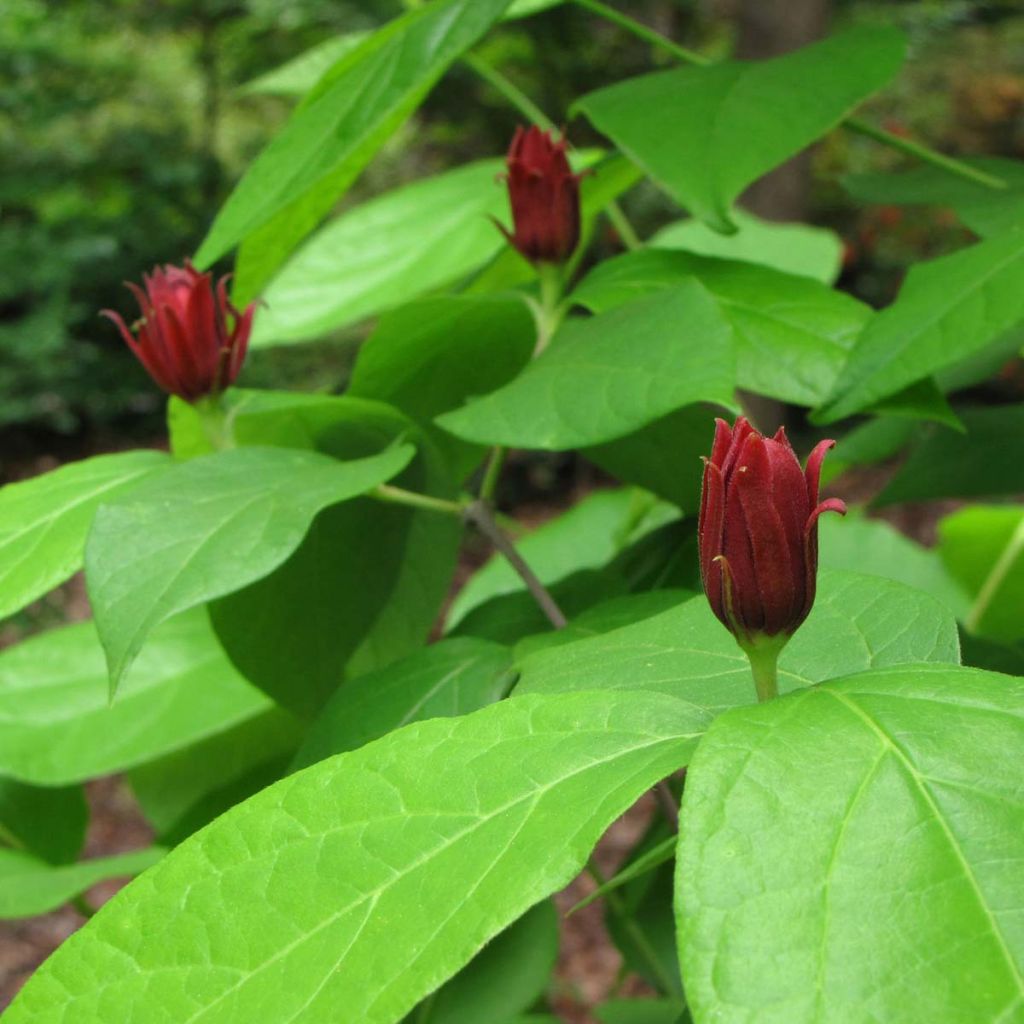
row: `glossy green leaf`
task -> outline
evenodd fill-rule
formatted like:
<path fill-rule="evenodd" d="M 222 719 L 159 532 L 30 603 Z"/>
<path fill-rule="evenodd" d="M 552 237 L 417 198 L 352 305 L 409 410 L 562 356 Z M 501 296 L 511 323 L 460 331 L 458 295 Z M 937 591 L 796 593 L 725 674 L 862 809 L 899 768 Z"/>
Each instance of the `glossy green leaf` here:
<path fill-rule="evenodd" d="M 968 631 L 999 641 L 1010 642 L 1024 637 L 1024 511 L 1015 506 L 976 506 L 967 508 L 943 519 L 939 525 L 939 550 L 946 568 L 969 595 L 971 605 L 963 617 Z"/>
<path fill-rule="evenodd" d="M 49 591 L 81 568 L 86 537 L 98 506 L 170 467 L 171 462 L 166 455 L 155 451 L 141 450 L 83 459 L 21 482 L 9 484 L 0 489 L 0 618 L 8 616 Z"/>
<path fill-rule="evenodd" d="M 434 718 L 464 715 L 492 703 L 505 695 L 510 687 L 511 653 L 507 647 L 484 640 L 468 637 L 443 640 L 386 667 L 348 681 L 339 689 L 310 729 L 293 763 L 293 768 L 301 768 L 335 754 L 355 749 L 396 729 L 413 722 Z"/>
<path fill-rule="evenodd" d="M 734 234 L 725 235 L 713 230 L 696 218 L 673 223 L 659 230 L 649 241 L 650 246 L 662 249 L 678 249 L 700 255 L 759 264 L 789 274 L 811 278 L 829 286 L 834 283 L 841 269 L 842 241 L 834 231 L 800 223 L 781 223 L 764 220 L 737 207 L 729 215 L 738 228 Z"/>
<path fill-rule="evenodd" d="M 51 864 L 64 864 L 72 862 L 79 856 L 84 842 L 89 813 L 82 786 L 54 787 L 38 787 L 8 778 L 0 778 L 0 844 L 34 855 Z"/>
<path fill-rule="evenodd" d="M 629 543 L 655 528 L 678 517 L 678 512 L 639 491 L 624 488 L 593 492 L 567 512 L 516 540 L 516 546 L 543 584 L 550 585 L 580 570 L 603 566 Z M 473 609 L 497 596 L 513 593 L 522 589 L 522 580 L 503 558 L 495 556 L 471 577 L 454 599 L 447 615 L 447 626 L 450 630 Z"/>
<path fill-rule="evenodd" d="M 808 279 L 744 263 L 663 250 L 650 249 L 604 261 L 584 279 L 573 295 L 573 300 L 598 313 L 639 297 L 678 288 L 691 277 L 699 280 L 718 305 L 719 311 L 732 328 L 736 347 L 737 383 L 748 390 L 797 403 L 812 405 L 826 397 L 872 311 L 851 297 Z"/>
<path fill-rule="evenodd" d="M 300 1023 L 335 1017 L 339 1006 L 362 1024 L 391 1024 L 468 961 L 485 942 L 577 874 L 603 830 L 651 784 L 685 763 L 708 718 L 681 701 L 659 694 L 590 693 L 506 700 L 465 717 L 416 723 L 356 751 L 330 758 L 265 790 L 188 840 L 107 906 L 57 951 L 27 984 L 7 1013 L 7 1024 L 62 1017 L 78 1024 L 106 1024 L 132 1014 L 156 1021 Z M 188 886 L 188 913 L 181 913 L 181 887 Z"/>
<path fill-rule="evenodd" d="M 1024 462 L 1021 458 L 1021 439 L 1024 435 L 1024 405 L 966 408 L 958 411 L 967 433 L 938 428 L 930 429 L 913 449 L 908 459 L 873 503 L 877 505 L 941 498 L 1007 496 L 1024 493 Z"/>
<path fill-rule="evenodd" d="M 521 675 L 514 694 L 547 693 L 602 689 L 653 690 L 671 694 L 715 713 L 755 700 L 749 664 L 730 633 L 716 620 L 702 595 L 664 613 L 598 637 L 530 655 L 519 664 Z M 822 571 L 814 610 L 783 651 L 779 660 L 779 687 L 784 691 L 801 688 L 842 673 L 920 661 L 957 662 L 959 653 L 956 623 L 949 611 L 929 595 L 880 578 L 836 571 Z"/>
<path fill-rule="evenodd" d="M 558 332 L 549 347 L 508 385 L 438 418 L 437 423 L 456 436 L 477 442 L 556 450 L 599 444 L 626 435 L 674 410 L 701 400 L 733 407 L 734 361 L 731 331 L 704 288 L 695 281 L 686 281 L 677 288 L 631 302 L 594 318 L 569 320 Z"/>
<path fill-rule="evenodd" d="M 962 161 L 1008 183 L 1006 189 L 994 189 L 927 164 L 921 164 L 910 170 L 898 173 L 870 173 L 843 176 L 842 183 L 849 193 L 861 202 L 890 205 L 934 205 L 953 208 L 966 226 L 983 237 L 1000 232 L 1024 219 L 1024 162 L 1004 158 L 972 156 L 959 156 Z"/>
<path fill-rule="evenodd" d="M 1024 934 L 1020 880 L 1024 871 L 1024 760 L 1006 755 L 1024 746 L 1024 681 L 968 669 L 925 665 L 877 671 L 803 691 L 776 702 L 732 712 L 715 722 L 688 771 L 681 821 L 676 901 L 683 975 L 696 1021 L 815 1023 L 826 1021 L 1014 1021 L 1024 1005 Z"/>
<path fill-rule="evenodd" d="M 748 185 L 832 129 L 856 106 L 892 79 L 904 58 L 903 36 L 891 28 L 857 27 L 773 60 L 746 63 L 730 62 L 655 73 L 618 83 L 585 96 L 575 107 L 683 206 L 716 230 L 732 232 L 731 204 Z"/>
<path fill-rule="evenodd" d="M 373 199 L 345 213 L 313 236 L 290 260 L 262 294 L 267 306 L 254 321 L 253 346 L 302 341 L 317 337 L 454 282 L 493 256 L 507 243 L 490 218 L 505 218 L 508 205 L 507 191 L 497 180 L 504 166 L 501 160 L 486 160 L 465 165 L 431 178 L 423 179 Z"/>
<path fill-rule="evenodd" d="M 390 403 L 417 422 L 439 446 L 452 466 L 454 480 L 461 480 L 481 458 L 482 448 L 457 441 L 433 425 L 433 417 L 463 404 L 468 398 L 495 390 L 516 376 L 530 360 L 537 339 L 533 316 L 520 298 L 510 296 L 448 297 L 413 302 L 383 316 L 373 334 L 360 349 L 347 394 Z"/>
<path fill-rule="evenodd" d="M 358 675 L 404 656 L 425 642 L 450 586 L 462 529 L 459 518 L 366 499 L 349 501 L 319 512 L 295 551 L 272 573 L 211 604 L 211 619 L 224 647 L 244 675 L 285 707 L 305 718 L 313 718 L 346 675 Z M 409 420 L 389 406 L 360 398 L 254 393 L 234 417 L 237 443 L 316 449 L 343 461 L 367 457 L 402 439 L 417 441 L 418 456 L 391 482 L 412 491 L 450 499 L 455 490 L 442 460 Z"/>
<path fill-rule="evenodd" d="M 147 819 L 157 832 L 163 845 L 174 845 L 196 828 L 285 774 L 285 769 L 303 737 L 303 729 L 294 717 L 278 707 L 271 707 L 223 731 L 136 767 L 129 773 L 129 782 Z"/>
<path fill-rule="evenodd" d="M 529 1008 L 547 988 L 558 952 L 558 915 L 551 901 L 543 901 L 486 945 L 469 964 L 428 999 L 429 1010 L 425 1017 L 433 1024 L 480 1024 L 484 1022 L 510 1024 L 514 1015 Z M 407 1020 L 409 1024 L 418 1024 L 415 1011 Z"/>
<path fill-rule="evenodd" d="M 872 318 L 859 338 L 829 397 L 815 418 L 822 422 L 831 422 L 868 407 L 926 377 L 979 353 L 1024 319 L 1024 231 L 1010 231 L 935 260 L 913 266 L 895 302 Z"/>
<path fill-rule="evenodd" d="M 99 634 L 107 655 L 112 693 L 116 689 L 151 631 L 173 615 L 238 589 L 270 573 L 293 552 L 319 510 L 359 495 L 398 473 L 414 453 L 408 446 L 401 446 L 346 464 L 312 453 L 274 449 L 240 448 L 186 462 L 103 506 L 97 514 L 87 542 L 85 560 L 89 594 Z"/>
<path fill-rule="evenodd" d="M 158 862 L 164 854 L 163 850 L 154 848 L 56 867 L 28 854 L 0 848 L 0 919 L 16 919 L 42 914 L 61 906 L 100 881 L 136 875 Z"/>
<path fill-rule="evenodd" d="M 107 674 L 103 653 L 91 623 L 70 626 L 36 636 L 0 653 L 0 774 L 40 785 L 62 785 L 119 772 L 218 733 L 267 709 L 269 700 L 239 677 L 219 647 L 202 609 L 175 618 L 155 631 L 113 704 L 109 704 Z"/>
<path fill-rule="evenodd" d="M 206 267 L 273 218 L 297 222 L 288 241 L 297 242 L 336 201 L 390 135 L 409 116 L 450 64 L 484 34 L 509 4 L 510 0 L 440 0 L 405 14 L 373 34 L 332 67 L 250 167 L 217 216 L 196 257 L 197 265 Z M 257 284 L 251 277 L 247 285 L 251 295 Z"/>

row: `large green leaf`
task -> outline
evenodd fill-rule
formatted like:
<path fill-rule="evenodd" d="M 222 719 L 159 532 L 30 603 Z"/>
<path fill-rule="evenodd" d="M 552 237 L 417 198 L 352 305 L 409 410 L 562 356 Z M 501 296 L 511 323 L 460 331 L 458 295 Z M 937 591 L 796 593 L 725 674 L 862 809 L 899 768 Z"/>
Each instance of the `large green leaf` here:
<path fill-rule="evenodd" d="M 633 301 L 594 318 L 569 320 L 558 332 L 549 347 L 509 384 L 457 410 L 441 415 L 436 422 L 460 438 L 477 442 L 557 450 L 597 444 L 624 436 L 674 410 L 705 399 L 732 408 L 735 372 L 732 333 L 706 290 L 692 279 L 674 289 Z"/>
<path fill-rule="evenodd" d="M 49 591 L 81 568 L 86 537 L 97 506 L 171 466 L 171 460 L 164 454 L 152 451 L 132 451 L 81 460 L 25 481 L 6 485 L 0 491 L 0 618 L 7 616 Z"/>
<path fill-rule="evenodd" d="M 408 1024 L 419 1024 L 419 1019 L 429 1020 L 430 1024 L 511 1024 L 513 1015 L 530 1007 L 542 994 L 548 985 L 558 952 L 558 915 L 551 901 L 543 901 L 486 945 L 467 966 L 427 999 L 427 1009 L 421 1019 L 416 1011 L 406 1019 Z"/>
<path fill-rule="evenodd" d="M 451 465 L 453 478 L 459 482 L 479 461 L 482 448 L 458 441 L 432 424 L 435 416 L 459 406 L 470 397 L 494 391 L 516 376 L 529 361 L 536 342 L 536 328 L 532 314 L 521 298 L 509 296 L 449 297 L 416 301 L 384 315 L 366 343 L 361 347 L 348 389 L 348 395 L 388 402 L 417 422 L 439 446 Z"/>
<path fill-rule="evenodd" d="M 440 717 L 453 717 L 470 713 L 503 697 L 510 687 L 511 653 L 507 647 L 477 638 L 467 637 L 442 640 L 382 669 L 352 679 L 338 690 L 310 729 L 294 761 L 294 767 L 301 768 L 335 754 L 355 749 L 396 729 L 413 722 Z"/>
<path fill-rule="evenodd" d="M 944 568 L 938 553 L 911 540 L 885 521 L 865 518 L 854 511 L 844 517 L 824 516 L 819 523 L 820 567 L 844 570 L 892 579 L 929 594 L 943 604 L 958 618 L 964 617 L 969 605 L 968 596 Z"/>
<path fill-rule="evenodd" d="M 51 864 L 64 864 L 74 861 L 80 853 L 84 842 L 89 813 L 82 786 L 52 787 L 39 787 L 8 778 L 0 778 L 0 847 L 5 845 L 36 856 Z"/>
<path fill-rule="evenodd" d="M 715 713 L 755 700 L 749 663 L 729 632 L 716 620 L 702 595 L 671 610 L 595 638 L 529 655 L 520 662 L 521 677 L 514 693 L 554 693 L 585 689 L 652 690 L 671 694 Z M 956 623 L 949 611 L 929 595 L 881 578 L 836 571 L 821 571 L 815 609 L 782 652 L 779 662 L 779 686 L 784 691 L 801 688 L 843 673 L 925 660 L 958 662 L 959 652 Z"/>
<path fill-rule="evenodd" d="M 297 99 L 312 89 L 323 76 L 341 59 L 362 43 L 369 34 L 365 31 L 356 31 L 330 37 L 279 66 L 262 74 L 241 86 L 238 91 L 243 95 L 274 95 Z"/>
<path fill-rule="evenodd" d="M 400 446 L 347 464 L 313 453 L 266 448 L 242 448 L 191 460 L 141 485 L 99 509 L 86 545 L 85 563 L 89 594 L 99 634 L 107 654 L 112 693 L 117 687 L 152 629 L 175 614 L 239 589 L 275 570 L 298 546 L 318 511 L 367 491 L 400 471 L 414 453 L 409 446 Z"/>
<path fill-rule="evenodd" d="M 573 294 L 573 300 L 599 313 L 643 296 L 683 287 L 687 279 L 696 278 L 705 287 L 732 328 L 736 346 L 737 384 L 751 391 L 810 406 L 826 397 L 872 311 L 851 297 L 813 280 L 745 263 L 664 250 L 650 249 L 606 260 L 586 277 Z"/>
<path fill-rule="evenodd" d="M 0 653 L 0 774 L 42 785 L 61 785 L 119 772 L 214 735 L 264 711 L 270 702 L 236 673 L 218 645 L 202 609 L 180 615 L 154 632 L 113 704 L 108 701 L 107 673 L 103 653 L 91 623 L 70 626 L 34 637 Z"/>
<path fill-rule="evenodd" d="M 0 919 L 24 918 L 45 913 L 64 904 L 98 882 L 113 878 L 128 877 L 142 872 L 160 860 L 164 853 L 162 849 L 154 848 L 56 867 L 26 853 L 0 848 Z"/>
<path fill-rule="evenodd" d="M 967 508 L 943 519 L 939 525 L 939 550 L 946 568 L 970 596 L 970 607 L 963 616 L 967 630 L 998 641 L 1011 642 L 1024 637 L 1024 510 L 1013 506 L 976 506 Z"/>
<path fill-rule="evenodd" d="M 112 1024 L 132 1015 L 156 1022 L 304 1024 L 335 1018 L 339 1007 L 360 1024 L 391 1024 L 472 958 L 485 942 L 578 873 L 603 830 L 648 787 L 686 761 L 708 718 L 684 702 L 659 694 L 589 693 L 506 700 L 465 717 L 416 723 L 358 750 L 328 759 L 265 790 L 191 838 L 119 895 L 56 952 L 27 984 L 7 1014 L 9 1024 L 63 1017 L 78 1024 Z M 187 887 L 187 912 L 182 912 L 182 890 Z"/>
<path fill-rule="evenodd" d="M 747 186 L 836 126 L 850 111 L 893 78 L 903 59 L 904 41 L 900 33 L 890 28 L 858 27 L 772 60 L 746 63 L 729 62 L 644 75 L 589 94 L 575 105 L 607 136 L 683 206 L 717 230 L 728 233 L 735 229 L 729 214 L 734 200 Z"/>
<path fill-rule="evenodd" d="M 655 528 L 678 517 L 676 511 L 635 489 L 597 490 L 571 509 L 516 541 L 518 549 L 543 584 L 550 585 L 580 570 L 601 568 L 629 543 Z M 501 556 L 494 557 L 474 574 L 453 600 L 447 616 L 447 627 L 452 629 L 471 611 L 495 597 L 520 591 L 523 586 L 522 580 Z"/>
<path fill-rule="evenodd" d="M 163 845 L 174 845 L 193 831 L 232 806 L 283 776 L 304 732 L 296 718 L 277 707 L 271 707 L 225 730 L 138 766 L 129 773 L 129 781 L 143 811 Z"/>
<path fill-rule="evenodd" d="M 831 422 L 871 406 L 915 382 L 981 353 L 1024 319 L 1024 231 L 1009 231 L 954 253 L 912 268 L 896 301 L 872 319 L 857 342 L 830 395 L 815 418 L 823 422 Z"/>
<path fill-rule="evenodd" d="M 789 274 L 811 278 L 827 285 L 833 284 L 840 273 L 843 247 L 841 239 L 831 230 L 800 223 L 780 223 L 764 220 L 737 207 L 729 215 L 739 230 L 730 235 L 723 235 L 695 218 L 668 224 L 648 240 L 651 246 L 664 249 L 678 249 L 701 255 L 759 264 Z"/>
<path fill-rule="evenodd" d="M 357 675 L 403 656 L 424 643 L 450 585 L 462 528 L 459 518 L 366 499 L 346 502 L 319 512 L 295 551 L 272 573 L 211 604 L 211 620 L 229 655 L 246 677 L 284 706 L 304 717 L 313 717 L 346 675 Z M 418 441 L 418 455 L 393 481 L 403 488 L 444 498 L 453 498 L 453 486 L 442 460 L 412 422 L 387 405 L 362 399 L 268 393 L 252 397 L 233 419 L 238 443 L 313 448 L 345 461 L 368 456 L 403 438 Z"/>
<path fill-rule="evenodd" d="M 910 457 L 874 502 L 878 505 L 938 498 L 1016 495 L 1024 492 L 1024 461 L 1021 457 L 1021 439 L 1024 435 L 1024 405 L 1010 405 L 957 410 L 967 433 L 939 428 L 929 429 L 920 443 L 912 449 Z"/>
<path fill-rule="evenodd" d="M 814 1024 L 829 1021 L 1019 1021 L 1024 999 L 1024 922 L 1020 881 L 1024 874 L 1024 760 L 1014 754 L 1024 748 L 1024 684 L 1021 680 L 962 668 L 924 665 L 878 671 L 812 688 L 770 704 L 732 712 L 715 722 L 688 771 L 682 810 L 676 893 L 682 971 L 696 1021 Z"/>
<path fill-rule="evenodd" d="M 503 217 L 508 206 L 507 192 L 496 182 L 504 164 L 499 160 L 486 160 L 465 165 L 435 177 L 423 179 L 373 199 L 345 213 L 313 236 L 287 263 L 262 294 L 267 306 L 254 321 L 253 346 L 309 340 L 451 283 L 486 261 L 506 244 L 490 217 Z"/>
<path fill-rule="evenodd" d="M 507 7 L 510 0 L 437 0 L 401 17 L 374 33 L 332 67 L 250 167 L 219 213 L 195 258 L 198 265 L 207 266 L 273 219 L 276 225 L 286 225 L 287 244 L 279 248 L 278 261 L 326 213 L 384 142 L 412 112 L 451 63 L 482 36 Z M 249 297 L 272 271 L 271 260 L 264 258 L 260 271 L 244 285 Z"/>

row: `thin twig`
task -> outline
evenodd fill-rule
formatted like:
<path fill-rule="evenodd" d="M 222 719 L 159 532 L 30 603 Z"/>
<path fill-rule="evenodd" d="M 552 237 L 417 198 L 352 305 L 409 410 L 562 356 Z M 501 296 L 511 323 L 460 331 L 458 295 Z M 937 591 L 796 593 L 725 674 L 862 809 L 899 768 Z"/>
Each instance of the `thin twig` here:
<path fill-rule="evenodd" d="M 408 507 L 451 515 L 462 516 L 464 512 L 465 506 L 458 502 L 437 498 L 385 484 L 381 484 L 368 492 L 367 496 L 386 503 L 402 505 Z"/>
<path fill-rule="evenodd" d="M 490 504 L 479 499 L 467 506 L 465 512 L 466 519 L 474 524 L 505 558 L 523 581 L 529 591 L 554 628 L 561 629 L 567 624 L 567 619 L 549 592 L 520 554 L 513 544 L 496 523 Z"/>

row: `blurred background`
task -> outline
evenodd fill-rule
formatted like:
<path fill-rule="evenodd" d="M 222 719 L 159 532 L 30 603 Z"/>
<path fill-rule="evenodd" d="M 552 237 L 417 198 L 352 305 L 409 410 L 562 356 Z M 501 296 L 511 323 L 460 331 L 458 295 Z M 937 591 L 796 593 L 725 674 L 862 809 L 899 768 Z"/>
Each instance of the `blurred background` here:
<path fill-rule="evenodd" d="M 234 182 L 287 116 L 295 100 L 275 94 L 275 83 L 262 76 L 339 33 L 368 28 L 400 13 L 400 0 L 108 0 L 4 0 L 0 26 L 0 482 L 38 471 L 40 464 L 159 439 L 163 401 L 98 310 L 109 306 L 134 316 L 123 282 L 164 261 L 179 262 L 195 249 Z M 956 154 L 1024 156 L 1024 6 L 1016 0 L 977 2 L 966 0 L 623 0 L 620 9 L 708 56 L 766 56 L 795 48 L 850 20 L 894 21 L 910 34 L 911 56 L 903 75 L 866 112 L 873 121 Z M 955 219 L 932 207 L 902 209 L 857 205 L 842 191 L 840 173 L 900 167 L 900 155 L 851 133 L 836 133 L 826 142 L 752 189 L 746 204 L 773 219 L 803 219 L 839 230 L 847 248 L 842 286 L 877 306 L 890 299 L 907 264 L 963 241 Z M 483 52 L 556 119 L 561 121 L 575 96 L 663 61 L 649 46 L 570 3 L 494 31 Z M 342 205 L 466 160 L 503 153 L 518 119 L 505 100 L 464 67 L 456 66 L 422 109 L 370 167 Z M 337 391 L 343 387 L 355 333 L 321 343 L 255 353 L 245 371 L 244 385 Z M 644 235 L 673 214 L 656 191 L 642 188 L 627 197 L 627 210 Z M 584 121 L 569 124 L 574 143 L 591 141 Z"/>

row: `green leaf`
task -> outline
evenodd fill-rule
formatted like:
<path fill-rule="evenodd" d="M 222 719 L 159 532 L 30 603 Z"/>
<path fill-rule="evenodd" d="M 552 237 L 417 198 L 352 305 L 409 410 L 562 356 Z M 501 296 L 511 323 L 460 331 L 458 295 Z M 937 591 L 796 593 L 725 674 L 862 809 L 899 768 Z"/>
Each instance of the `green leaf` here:
<path fill-rule="evenodd" d="M 361 347 L 348 389 L 348 395 L 388 402 L 417 422 L 439 446 L 453 467 L 453 478 L 460 481 L 479 461 L 482 448 L 457 441 L 434 426 L 433 418 L 460 405 L 472 396 L 492 392 L 516 376 L 530 360 L 536 340 L 535 322 L 523 300 L 509 296 L 483 297 L 449 297 L 417 301 L 384 315 L 366 343 Z"/>
<path fill-rule="evenodd" d="M 40 785 L 56 786 L 116 773 L 187 746 L 261 713 L 270 702 L 241 678 L 227 660 L 212 633 L 203 609 L 181 615 L 155 630 L 113 705 L 109 703 L 105 660 L 92 623 L 73 625 L 36 636 L 0 653 L 0 774 Z"/>
<path fill-rule="evenodd" d="M 239 95 L 274 95 L 297 99 L 313 88 L 317 83 L 336 63 L 362 43 L 368 36 L 369 32 L 359 31 L 333 36 L 310 48 L 283 64 L 242 85 L 238 90 Z"/>
<path fill-rule="evenodd" d="M 699 507 L 702 472 L 700 457 L 710 449 L 708 440 L 716 410 L 702 403 L 678 409 L 626 436 L 603 444 L 582 449 L 579 453 L 622 482 L 639 486 L 656 494 L 684 510 L 695 513 Z M 673 452 L 673 459 L 666 459 L 665 452 Z"/>
<path fill-rule="evenodd" d="M 330 69 L 282 129 L 254 161 L 217 216 L 195 259 L 198 265 L 205 268 L 273 218 L 296 221 L 307 232 L 334 203 L 393 132 L 412 113 L 450 64 L 484 34 L 509 4 L 510 0 L 439 0 L 410 12 L 375 32 Z M 301 238 L 295 229 L 287 241 L 292 245 Z M 253 293 L 257 282 L 250 278 L 247 297 Z M 267 265 L 260 276 L 266 279 Z"/>
<path fill-rule="evenodd" d="M 649 241 L 650 246 L 662 249 L 678 249 L 700 255 L 764 265 L 787 274 L 811 278 L 827 285 L 833 284 L 840 273 L 843 246 L 840 238 L 831 230 L 800 223 L 779 223 L 765 220 L 736 207 L 729 215 L 738 228 L 734 234 L 724 235 L 713 230 L 697 219 L 678 221 L 659 230 Z"/>
<path fill-rule="evenodd" d="M 480 639 L 467 637 L 442 640 L 384 668 L 347 681 L 331 699 L 309 731 L 293 763 L 293 768 L 302 768 L 332 755 L 355 749 L 407 724 L 432 718 L 460 716 L 479 709 L 505 696 L 510 686 L 511 653 L 507 647 Z"/>
<path fill-rule="evenodd" d="M 843 435 L 841 442 L 824 463 L 821 479 L 822 487 L 853 466 L 874 465 L 896 455 L 923 429 L 922 425 L 914 421 L 896 417 L 878 417 L 869 420 Z"/>
<path fill-rule="evenodd" d="M 964 618 L 966 628 L 984 637 L 1005 642 L 1024 638 L 1024 618 L 1020 615 L 1024 604 L 1024 512 L 1017 506 L 975 506 L 946 517 L 939 523 L 939 551 L 946 568 L 970 595 L 971 605 Z"/>
<path fill-rule="evenodd" d="M 904 37 L 892 28 L 857 27 L 773 60 L 746 63 L 728 62 L 643 75 L 589 94 L 574 106 L 684 207 L 718 231 L 733 232 L 732 203 L 747 186 L 832 129 L 862 101 L 887 83 L 896 74 L 904 55 Z"/>
<path fill-rule="evenodd" d="M 580 570 L 603 566 L 629 543 L 678 516 L 678 512 L 637 490 L 623 489 L 595 491 L 564 514 L 516 540 L 516 546 L 541 582 L 548 586 Z M 471 611 L 493 598 L 521 590 L 523 586 L 521 579 L 503 558 L 495 556 L 474 574 L 453 600 L 447 616 L 447 628 L 452 629 Z"/>
<path fill-rule="evenodd" d="M 826 1021 L 1009 1021 L 1017 1018 L 1024 999 L 1024 936 L 1019 909 L 1024 859 L 1020 838 L 1024 825 L 1024 761 L 1009 754 L 1024 748 L 1024 685 L 1022 681 L 969 669 L 925 665 L 872 672 L 723 716 L 712 726 L 689 770 L 682 809 L 676 899 L 683 975 L 696 1019 L 727 1022 L 774 1021 L 798 1024 Z"/>
<path fill-rule="evenodd" d="M 267 305 L 255 320 L 252 342 L 255 347 L 308 340 L 358 321 L 458 280 L 493 256 L 507 244 L 490 217 L 503 217 L 508 207 L 507 191 L 497 180 L 504 165 L 497 159 L 475 162 L 381 195 L 343 214 L 318 232 L 289 260 L 262 295 Z"/>
<path fill-rule="evenodd" d="M 101 641 L 107 654 L 111 692 L 115 691 L 151 631 L 174 614 L 236 590 L 272 572 L 298 546 L 318 511 L 367 491 L 398 473 L 414 453 L 407 445 L 346 464 L 312 453 L 265 448 L 242 448 L 191 460 L 133 489 L 130 493 L 100 507 L 87 542 L 85 560 L 89 595 Z"/>
<path fill-rule="evenodd" d="M 829 423 L 866 408 L 928 376 L 977 355 L 1024 319 L 1024 232 L 1011 231 L 911 269 L 896 301 L 873 317 L 858 340 L 829 397 L 814 419 Z"/>
<path fill-rule="evenodd" d="M 845 517 L 824 516 L 819 523 L 819 565 L 824 568 L 869 574 L 897 581 L 928 594 L 943 604 L 958 618 L 962 618 L 969 608 L 968 596 L 944 568 L 938 553 L 911 540 L 885 521 L 865 518 L 853 510 Z"/>
<path fill-rule="evenodd" d="M 443 428 L 464 439 L 485 443 L 558 450 L 594 445 L 627 435 L 673 410 L 700 401 L 712 401 L 729 408 L 733 407 L 734 361 L 731 331 L 704 288 L 695 281 L 686 281 L 677 288 L 635 301 L 594 318 L 570 320 L 558 331 L 551 345 L 508 385 L 436 420 Z"/>
<path fill-rule="evenodd" d="M 875 505 L 953 497 L 1011 496 L 1024 492 L 1024 463 L 1020 456 L 1020 439 L 1024 434 L 1024 405 L 965 408 L 958 411 L 967 433 L 938 429 L 929 430 L 896 475 L 874 501 Z"/>
<path fill-rule="evenodd" d="M 227 652 L 246 677 L 283 705 L 304 718 L 313 718 L 346 675 L 357 675 L 399 658 L 422 645 L 436 620 L 454 570 L 462 527 L 458 517 L 389 504 L 366 498 L 326 508 L 316 516 L 301 543 L 274 572 L 211 604 L 211 620 Z M 388 405 L 360 399 L 266 393 L 253 397 L 234 415 L 235 436 L 239 443 L 316 449 L 344 461 L 369 456 L 402 438 L 418 441 L 418 455 L 392 482 L 409 490 L 445 498 L 453 497 L 454 488 L 442 460 L 409 420 Z"/>
<path fill-rule="evenodd" d="M 295 718 L 279 708 L 272 707 L 223 731 L 136 767 L 129 773 L 129 781 L 147 819 L 157 832 L 162 845 L 174 845 L 201 825 L 282 776 L 303 735 L 303 731 Z"/>
<path fill-rule="evenodd" d="M 606 260 L 586 277 L 573 294 L 573 300 L 599 313 L 644 296 L 678 288 L 689 279 L 696 278 L 705 287 L 732 328 L 736 346 L 737 384 L 749 390 L 799 404 L 814 405 L 827 395 L 872 312 L 868 307 L 851 297 L 808 279 L 744 263 L 663 250 L 650 249 Z"/>
<path fill-rule="evenodd" d="M 528 656 L 520 664 L 521 675 L 514 694 L 570 692 L 576 690 L 630 689 L 670 693 L 714 714 L 755 700 L 749 663 L 730 633 L 718 622 L 702 595 L 659 615 L 601 636 Z M 956 624 L 950 612 L 929 595 L 880 578 L 835 571 L 822 571 L 813 612 L 782 652 L 779 661 L 779 686 L 784 691 L 801 688 L 842 673 L 920 661 L 957 662 L 959 651 Z"/>
<path fill-rule="evenodd" d="M 73 862 L 79 856 L 84 842 L 89 813 L 82 786 L 44 788 L 30 785 L 8 778 L 0 778 L 0 849 L 5 844 L 15 849 L 32 854 L 51 864 L 62 864 Z"/>
<path fill-rule="evenodd" d="M 164 854 L 163 850 L 154 848 L 56 867 L 28 854 L 0 848 L 0 919 L 14 919 L 35 916 L 57 908 L 82 893 L 96 883 L 110 879 L 136 875 L 158 862 Z"/>
<path fill-rule="evenodd" d="M 926 377 L 875 403 L 867 411 L 873 414 L 916 420 L 926 420 L 942 424 L 962 433 L 965 429 L 958 416 L 953 410 L 934 377 Z"/>
<path fill-rule="evenodd" d="M 928 164 L 921 164 L 908 171 L 889 174 L 878 173 L 847 175 L 842 178 L 842 184 L 853 197 L 865 203 L 893 205 L 914 205 L 921 204 L 952 207 L 966 226 L 981 236 L 996 234 L 1024 220 L 1024 163 L 1006 158 L 967 156 L 958 158 L 963 162 L 1003 180 L 1009 185 L 1006 189 L 995 189 L 969 180 Z"/>
<path fill-rule="evenodd" d="M 0 489 L 0 618 L 8 616 L 49 591 L 81 568 L 86 537 L 95 512 L 100 503 L 111 499 L 171 466 L 171 461 L 162 453 L 142 450 L 95 457 L 71 463 L 28 480 L 7 485 Z"/>
<path fill-rule="evenodd" d="M 543 901 L 484 947 L 471 962 L 429 998 L 429 1024 L 480 1024 L 484 1022 L 509 1023 L 513 1015 L 529 1008 L 546 989 L 558 952 L 558 915 L 551 901 Z M 412 1024 L 416 1021 L 415 1013 L 408 1021 Z"/>
<path fill-rule="evenodd" d="M 653 694 L 591 693 L 506 700 L 465 717 L 417 723 L 353 752 L 323 761 L 251 798 L 182 844 L 70 938 L 29 981 L 7 1013 L 9 1023 L 60 1018 L 88 1024 L 145 1016 L 197 1023 L 258 1020 L 264 1024 L 332 1019 L 343 1006 L 347 1017 L 362 1024 L 391 1024 L 472 958 L 485 942 L 577 874 L 603 830 L 647 788 L 686 761 L 707 717 L 674 698 Z M 188 914 L 181 913 L 182 886 L 188 886 Z"/>

